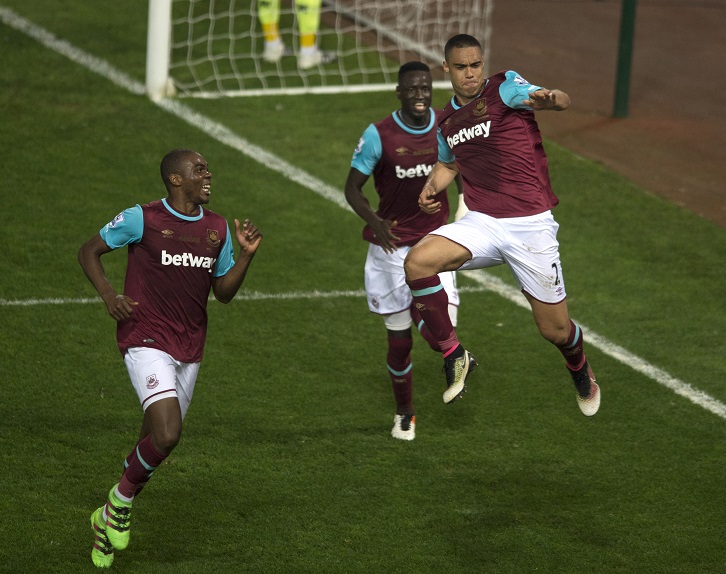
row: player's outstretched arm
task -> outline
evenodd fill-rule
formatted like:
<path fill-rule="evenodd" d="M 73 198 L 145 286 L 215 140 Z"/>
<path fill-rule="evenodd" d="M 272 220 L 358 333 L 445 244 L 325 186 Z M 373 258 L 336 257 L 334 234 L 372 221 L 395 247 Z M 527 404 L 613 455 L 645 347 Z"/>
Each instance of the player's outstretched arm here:
<path fill-rule="evenodd" d="M 441 208 L 441 202 L 434 198 L 437 194 L 448 187 L 458 174 L 458 170 L 455 163 L 446 163 L 438 161 L 434 166 L 425 183 L 418 200 L 419 206 L 423 211 L 430 214 L 437 213 Z"/>
<path fill-rule="evenodd" d="M 101 256 L 112 251 L 98 233 L 81 246 L 78 253 L 78 260 L 86 276 L 97 291 L 106 305 L 109 315 L 117 321 L 121 321 L 129 318 L 138 304 L 130 298 L 122 294 L 117 294 L 107 278 L 101 260 Z"/>
<path fill-rule="evenodd" d="M 525 99 L 523 103 L 528 106 L 537 111 L 542 110 L 549 110 L 562 111 L 568 108 L 570 104 L 570 99 L 568 94 L 560 90 L 556 90 L 539 89 L 529 94 L 529 99 Z"/>
<path fill-rule="evenodd" d="M 247 218 L 241 225 L 239 220 L 235 218 L 235 235 L 240 248 L 240 253 L 231 269 L 224 275 L 213 280 L 212 287 L 216 299 L 223 303 L 228 303 L 234 298 L 243 282 L 250 264 L 262 240 L 262 234 L 254 224 Z"/>

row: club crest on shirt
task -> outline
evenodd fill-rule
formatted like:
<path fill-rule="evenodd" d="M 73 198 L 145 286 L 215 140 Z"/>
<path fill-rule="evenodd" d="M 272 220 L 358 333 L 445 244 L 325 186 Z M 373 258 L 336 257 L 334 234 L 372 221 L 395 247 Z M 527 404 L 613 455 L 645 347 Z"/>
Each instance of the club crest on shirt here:
<path fill-rule="evenodd" d="M 487 111 L 487 107 L 486 98 L 478 99 L 474 109 L 471 113 L 475 116 L 481 116 L 486 115 Z"/>
<path fill-rule="evenodd" d="M 146 377 L 146 383 L 147 389 L 152 389 L 156 388 L 159 384 L 159 380 L 155 374 L 153 374 Z"/>
<path fill-rule="evenodd" d="M 207 243 L 212 247 L 217 247 L 220 243 L 219 234 L 217 230 L 206 229 L 208 235 L 207 239 Z"/>

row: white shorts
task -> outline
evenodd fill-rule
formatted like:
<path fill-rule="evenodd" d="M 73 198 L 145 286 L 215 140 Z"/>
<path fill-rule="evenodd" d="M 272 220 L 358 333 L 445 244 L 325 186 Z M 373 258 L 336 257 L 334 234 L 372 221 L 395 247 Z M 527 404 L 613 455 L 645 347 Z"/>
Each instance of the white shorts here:
<path fill-rule="evenodd" d="M 469 250 L 473 256 L 459 270 L 486 268 L 506 263 L 510 268 L 521 289 L 540 301 L 546 303 L 558 303 L 567 298 L 559 253 L 559 244 L 556 237 L 559 226 L 549 211 L 532 216 L 496 219 L 478 212 L 470 211 L 459 221 L 442 226 L 431 234 L 445 237 Z"/>
<path fill-rule="evenodd" d="M 412 300 L 410 289 L 405 281 L 404 260 L 411 247 L 400 247 L 394 252 L 389 254 L 381 247 L 370 243 L 364 269 L 366 294 L 369 308 L 371 312 L 382 315 L 390 315 L 400 313 L 408 313 Z M 442 284 L 448 296 L 450 306 L 459 307 L 459 297 L 455 272 L 446 272 L 439 275 Z M 408 328 L 411 324 L 409 315 L 408 324 L 401 328 Z"/>
<path fill-rule="evenodd" d="M 142 347 L 133 347 L 128 349 L 124 359 L 131 381 L 144 411 L 154 402 L 167 398 L 177 398 L 181 409 L 182 418 L 185 416 L 192 398 L 200 363 L 185 363 L 177 361 L 168 354 L 157 349 Z"/>

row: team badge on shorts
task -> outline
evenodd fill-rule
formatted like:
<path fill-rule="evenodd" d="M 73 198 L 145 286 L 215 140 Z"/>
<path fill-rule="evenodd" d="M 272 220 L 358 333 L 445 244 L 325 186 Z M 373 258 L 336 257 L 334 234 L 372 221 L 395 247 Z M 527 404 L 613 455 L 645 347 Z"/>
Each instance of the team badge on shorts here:
<path fill-rule="evenodd" d="M 148 389 L 152 389 L 156 388 L 159 384 L 159 380 L 155 374 L 153 374 L 146 377 L 146 385 Z"/>

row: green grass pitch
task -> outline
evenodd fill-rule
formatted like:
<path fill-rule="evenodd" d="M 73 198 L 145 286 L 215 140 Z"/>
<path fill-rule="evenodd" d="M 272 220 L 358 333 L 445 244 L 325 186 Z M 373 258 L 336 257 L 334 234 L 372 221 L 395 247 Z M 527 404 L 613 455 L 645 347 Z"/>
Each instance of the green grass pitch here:
<path fill-rule="evenodd" d="M 559 354 L 538 336 L 529 312 L 463 276 L 459 333 L 480 363 L 463 400 L 444 406 L 441 361 L 417 338 L 413 352 L 417 439 L 405 444 L 389 438 L 394 406 L 385 364 L 385 330 L 360 295 L 365 246 L 360 239 L 361 223 L 352 213 L 51 49 L 0 21 L 3 197 L 0 219 L 0 364 L 3 391 L 0 410 L 0 573 L 92 573 L 89 517 L 117 478 L 138 429 L 140 409 L 115 346 L 114 325 L 88 283 L 76 261 L 77 247 L 123 208 L 163 196 L 157 162 L 172 147 L 193 147 L 205 155 L 214 174 L 211 208 L 229 218 L 251 217 L 266 235 L 239 299 L 226 306 L 211 302 L 207 351 L 181 443 L 136 502 L 131 545 L 116 555 L 113 571 L 143 574 L 457 572 L 465 573 L 716 574 L 726 571 L 724 474 L 726 421 L 597 346 L 588 346 L 588 355 L 604 390 L 601 412 L 591 420 L 580 415 Z M 595 333 L 721 405 L 726 401 L 725 230 L 651 195 L 601 167 L 548 142 L 553 184 L 562 204 L 556 209 L 571 314 Z M 353 148 L 366 125 L 396 108 L 394 94 L 379 94 L 184 101 L 185 105 L 342 192 Z M 23 1 L 0 0 L 0 5 L 143 82 L 147 3 Z M 110 278 L 120 287 L 126 254 L 117 252 L 104 259 Z M 512 286 L 507 269 L 499 268 L 490 275 Z"/>

